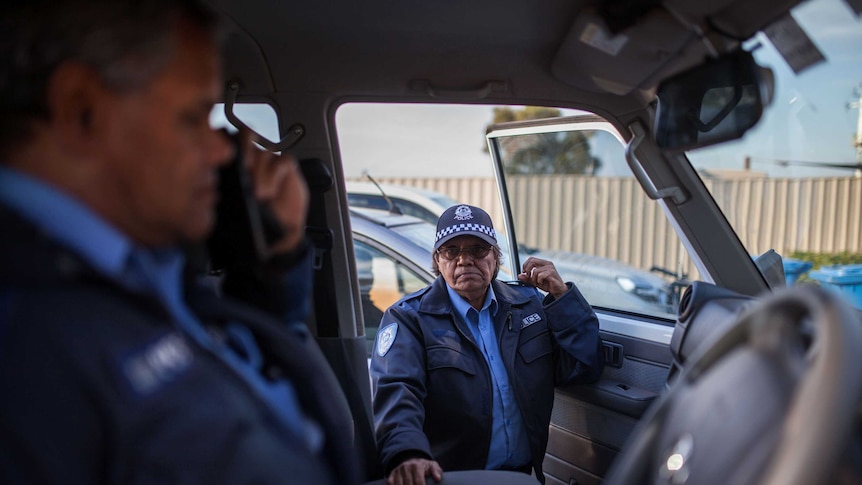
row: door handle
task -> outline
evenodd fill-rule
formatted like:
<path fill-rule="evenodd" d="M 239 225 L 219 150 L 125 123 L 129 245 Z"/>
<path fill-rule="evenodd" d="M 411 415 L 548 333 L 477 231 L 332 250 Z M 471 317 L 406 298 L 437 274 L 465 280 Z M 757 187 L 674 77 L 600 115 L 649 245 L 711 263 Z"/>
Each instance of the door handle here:
<path fill-rule="evenodd" d="M 602 341 L 602 347 L 604 355 L 605 365 L 612 367 L 618 368 L 622 367 L 624 353 L 623 346 L 619 344 L 611 342 Z"/>

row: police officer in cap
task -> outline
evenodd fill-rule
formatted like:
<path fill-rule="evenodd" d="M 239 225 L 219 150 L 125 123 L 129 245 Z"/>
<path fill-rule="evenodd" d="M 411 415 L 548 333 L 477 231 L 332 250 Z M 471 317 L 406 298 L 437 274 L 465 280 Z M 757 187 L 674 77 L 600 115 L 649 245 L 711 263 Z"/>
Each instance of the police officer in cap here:
<path fill-rule="evenodd" d="M 444 470 L 495 469 L 534 473 L 539 481 L 545 482 L 541 467 L 546 447 L 555 386 L 596 380 L 603 369 L 597 316 L 573 283 L 564 283 L 552 262 L 533 257 L 525 261 L 517 283 L 509 284 L 496 280 L 502 255 L 490 216 L 481 208 L 460 204 L 447 209 L 438 220 L 432 262 L 433 271 L 438 277 L 432 284 L 392 305 L 382 318 L 371 363 L 374 399 L 373 410 L 378 443 L 388 485 L 423 484 L 428 476 L 440 482 Z"/>
<path fill-rule="evenodd" d="M 233 149 L 227 138 L 209 126 L 209 113 L 222 94 L 218 17 L 198 0 L 33 0 L 0 3 L 0 270 L 0 484 L 350 484 L 358 481 L 354 449 L 345 432 L 353 423 L 342 392 L 305 322 L 312 268 L 303 235 L 309 195 L 295 158 L 258 151 L 248 142 L 244 153 L 259 203 L 268 205 L 284 230 L 259 267 L 228 274 L 224 296 L 198 281 L 185 249 L 202 243 L 214 227 L 218 169 L 232 159 Z"/>

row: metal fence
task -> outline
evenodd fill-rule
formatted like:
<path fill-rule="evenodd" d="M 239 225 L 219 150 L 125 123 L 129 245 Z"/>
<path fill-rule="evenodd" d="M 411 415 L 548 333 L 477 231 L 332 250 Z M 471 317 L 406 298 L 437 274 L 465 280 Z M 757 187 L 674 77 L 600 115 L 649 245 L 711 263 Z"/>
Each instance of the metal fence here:
<path fill-rule="evenodd" d="M 511 203 L 519 241 L 530 246 L 591 254 L 611 258 L 642 268 L 657 266 L 687 273 L 696 277 L 696 271 L 659 205 L 647 197 L 633 177 L 610 178 L 563 175 L 559 176 L 512 176 L 508 178 Z M 747 249 L 754 255 L 773 249 L 784 256 L 793 251 L 832 252 L 862 252 L 862 178 L 830 178 L 784 179 L 763 178 L 749 179 L 706 179 L 705 183 Z M 426 188 L 442 193 L 457 201 L 486 208 L 498 225 L 503 221 L 496 182 L 493 178 L 384 178 L 378 182 Z"/>

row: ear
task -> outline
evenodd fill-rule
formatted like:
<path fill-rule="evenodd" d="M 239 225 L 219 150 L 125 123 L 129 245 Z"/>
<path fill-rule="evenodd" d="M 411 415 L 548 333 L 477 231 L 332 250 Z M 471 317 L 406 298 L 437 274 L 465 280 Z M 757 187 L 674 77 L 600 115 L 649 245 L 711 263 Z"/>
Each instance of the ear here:
<path fill-rule="evenodd" d="M 81 62 L 67 62 L 62 64 L 55 70 L 48 83 L 46 97 L 50 119 L 49 124 L 53 128 L 66 149 L 75 154 L 84 155 L 92 149 L 96 136 L 98 111 L 103 108 L 105 99 L 109 95 L 95 70 Z"/>

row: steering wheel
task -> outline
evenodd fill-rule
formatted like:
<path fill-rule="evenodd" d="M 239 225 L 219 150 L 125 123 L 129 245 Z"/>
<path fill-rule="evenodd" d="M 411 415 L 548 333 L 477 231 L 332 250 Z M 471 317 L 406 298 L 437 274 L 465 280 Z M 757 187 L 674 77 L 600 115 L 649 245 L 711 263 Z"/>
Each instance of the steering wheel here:
<path fill-rule="evenodd" d="M 740 315 L 732 326 L 698 348 L 670 390 L 657 401 L 640 422 L 610 470 L 605 484 L 655 483 L 804 485 L 814 483 L 827 483 L 853 433 L 856 414 L 862 394 L 862 318 L 838 296 L 811 284 L 776 292 Z"/>

